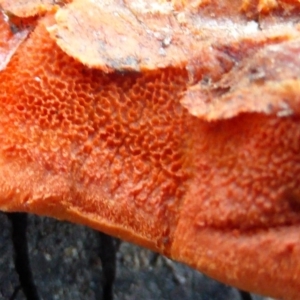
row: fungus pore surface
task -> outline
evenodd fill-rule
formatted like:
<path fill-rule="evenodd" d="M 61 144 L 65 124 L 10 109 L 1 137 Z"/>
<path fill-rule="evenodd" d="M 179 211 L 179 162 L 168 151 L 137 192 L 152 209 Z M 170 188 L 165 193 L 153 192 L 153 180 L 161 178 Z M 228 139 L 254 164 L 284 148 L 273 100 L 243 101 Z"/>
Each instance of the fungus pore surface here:
<path fill-rule="evenodd" d="M 2 47 L 0 82 L 0 208 L 4 211 L 21 211 L 50 216 L 83 224 L 149 248 L 186 263 L 215 278 L 243 289 L 285 299 L 297 299 L 300 292 L 300 238 L 299 234 L 300 214 L 300 148 L 298 60 L 299 45 L 297 23 L 298 2 L 277 1 L 271 8 L 264 0 L 253 6 L 247 1 L 238 1 L 225 12 L 226 1 L 217 4 L 212 1 L 202 3 L 179 1 L 157 3 L 155 18 L 168 21 L 173 39 L 161 39 L 148 61 L 140 50 L 150 51 L 152 42 L 157 42 L 155 23 L 151 18 L 151 1 L 124 1 L 124 14 L 132 13 L 139 22 L 153 40 L 145 44 L 146 38 L 142 35 L 140 44 L 136 42 L 137 34 L 131 26 L 128 35 L 135 41 L 128 50 L 124 45 L 124 53 L 108 51 L 116 40 L 120 50 L 123 45 L 115 34 L 120 28 L 106 22 L 92 25 L 97 29 L 102 27 L 106 37 L 99 36 L 94 40 L 83 32 L 91 30 L 90 24 L 83 26 L 87 21 L 86 14 L 100 11 L 109 13 L 114 1 L 86 1 L 86 8 L 81 1 L 54 4 L 45 2 L 50 8 L 41 8 L 40 1 L 32 1 L 32 7 L 25 16 L 41 15 L 34 21 L 30 22 L 30 31 L 10 33 L 4 13 L 0 25 L 0 36 L 8 46 Z M 1 7 L 13 10 L 26 2 L 0 1 Z M 184 52 L 176 52 L 183 41 L 184 32 L 189 42 Z M 80 51 L 77 46 L 85 42 L 91 47 L 89 52 Z M 134 64 L 127 64 L 129 52 L 134 53 Z M 73 16 L 77 16 L 82 31 L 76 29 Z M 274 18 L 282 21 L 277 27 L 272 23 Z M 205 25 L 214 20 L 217 28 Z M 123 17 L 121 22 L 134 22 Z M 216 15 L 212 18 L 211 13 L 214 6 Z M 200 20 L 209 16 L 208 23 Z M 114 55 L 121 56 L 116 62 Z M 143 7 L 133 6 L 143 3 Z"/>

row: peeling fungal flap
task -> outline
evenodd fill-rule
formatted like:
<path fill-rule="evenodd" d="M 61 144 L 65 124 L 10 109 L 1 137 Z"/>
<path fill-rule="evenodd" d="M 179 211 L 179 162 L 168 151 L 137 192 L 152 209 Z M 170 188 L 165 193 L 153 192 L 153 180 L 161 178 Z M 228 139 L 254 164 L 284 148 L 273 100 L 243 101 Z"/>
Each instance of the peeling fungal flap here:
<path fill-rule="evenodd" d="M 0 0 L 0 7 L 6 11 L 7 11 L 16 16 L 21 17 L 25 17 L 25 18 L 43 14 L 49 11 L 52 11 L 57 6 L 56 4 L 60 3 L 62 4 L 69 1 L 67 0 L 61 0 L 57 1 L 53 0 Z"/>
<path fill-rule="evenodd" d="M 88 66 L 98 68 L 108 72 L 115 70 L 128 70 L 139 71 L 143 69 L 153 69 L 170 65 L 177 64 L 184 59 L 183 40 L 172 24 L 177 22 L 172 14 L 172 7 L 169 2 L 155 3 L 149 3 L 141 1 L 93 1 L 76 1 L 60 9 L 55 16 L 56 24 L 48 28 L 51 35 L 62 49 L 71 56 Z M 175 34 L 178 39 L 174 44 L 173 37 Z"/>
<path fill-rule="evenodd" d="M 270 7 L 264 2 L 256 7 L 249 6 L 247 1 L 238 1 L 227 9 L 228 1 L 207 1 L 205 5 L 200 3 L 197 8 L 191 9 L 191 3 L 185 3 L 185 7 L 180 6 L 181 1 L 122 1 L 76 0 L 59 8 L 55 15 L 54 25 L 48 26 L 48 32 L 62 50 L 78 61 L 92 68 L 96 68 L 108 73 L 116 71 L 138 71 L 154 70 L 170 66 L 186 68 L 191 79 L 181 103 L 194 116 L 208 120 L 214 120 L 233 117 L 241 113 L 253 112 L 276 115 L 282 117 L 299 112 L 299 75 L 300 63 L 299 56 L 300 42 L 297 24 L 299 20 L 299 3 L 292 3 L 287 7 L 285 1 L 276 1 L 276 7 Z M 254 20 L 258 18 L 259 23 Z"/>
<path fill-rule="evenodd" d="M 21 44 L 26 38 L 31 30 L 28 28 L 23 28 L 19 30 L 16 32 L 12 32 L 8 19 L 8 17 L 3 13 L 2 13 L 0 9 L 0 71 L 4 70 L 7 65 Z"/>

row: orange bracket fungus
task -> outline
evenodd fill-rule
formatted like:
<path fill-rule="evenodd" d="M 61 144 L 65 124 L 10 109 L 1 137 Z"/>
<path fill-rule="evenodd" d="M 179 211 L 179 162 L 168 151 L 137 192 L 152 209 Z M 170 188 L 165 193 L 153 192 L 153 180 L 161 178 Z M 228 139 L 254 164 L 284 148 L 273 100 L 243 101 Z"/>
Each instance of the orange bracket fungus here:
<path fill-rule="evenodd" d="M 2 211 L 35 213 L 82 224 L 146 247 L 189 265 L 216 279 L 244 290 L 289 300 L 299 299 L 300 289 L 300 28 L 300 2 L 295 0 L 208 0 L 204 1 L 96 0 L 51 1 L 0 0 L 2 10 L 0 28 L 0 207 Z"/>

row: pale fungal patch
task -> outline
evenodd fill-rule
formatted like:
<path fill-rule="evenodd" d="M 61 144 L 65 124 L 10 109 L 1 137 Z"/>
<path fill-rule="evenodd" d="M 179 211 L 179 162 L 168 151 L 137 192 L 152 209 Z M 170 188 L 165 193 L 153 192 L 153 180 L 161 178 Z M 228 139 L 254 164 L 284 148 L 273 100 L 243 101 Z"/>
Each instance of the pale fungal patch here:
<path fill-rule="evenodd" d="M 287 117 L 293 114 L 294 113 L 293 110 L 288 103 L 284 102 L 280 102 L 279 105 L 279 110 L 276 115 L 279 117 Z"/>
<path fill-rule="evenodd" d="M 170 14 L 174 9 L 174 8 L 171 2 L 163 1 L 152 1 L 140 0 L 136 0 L 134 1 L 128 1 L 128 4 L 131 9 L 139 13 L 144 14 L 152 13 L 154 14 L 158 13 L 159 14 Z"/>

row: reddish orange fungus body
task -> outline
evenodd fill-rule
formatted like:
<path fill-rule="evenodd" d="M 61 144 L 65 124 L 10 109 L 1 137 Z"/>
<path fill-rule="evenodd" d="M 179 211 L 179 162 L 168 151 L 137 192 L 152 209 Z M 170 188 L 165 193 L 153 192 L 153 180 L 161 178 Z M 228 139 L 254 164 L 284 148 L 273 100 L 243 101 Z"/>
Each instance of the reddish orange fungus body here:
<path fill-rule="evenodd" d="M 297 299 L 300 292 L 300 161 L 299 71 L 299 5 L 298 1 L 233 1 L 229 6 L 228 1 L 122 1 L 72 1 L 28 1 L 30 9 L 24 1 L 0 1 L 3 9 L 20 18 L 38 16 L 32 27 L 11 32 L 9 18 L 3 13 L 0 23 L 0 106 L 0 208 L 4 211 L 24 211 L 77 222 L 147 247 L 190 265 L 215 278 L 243 289 L 285 299 Z"/>

